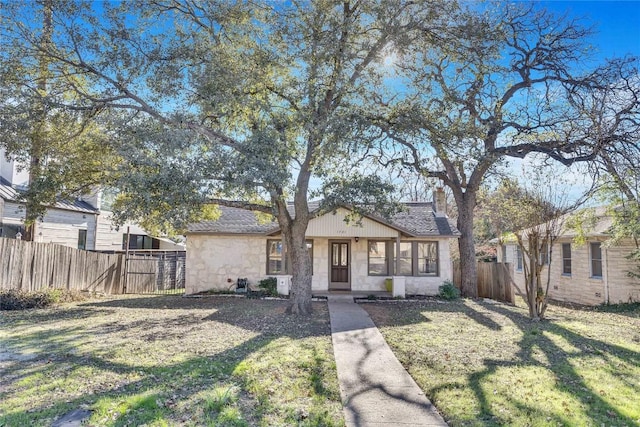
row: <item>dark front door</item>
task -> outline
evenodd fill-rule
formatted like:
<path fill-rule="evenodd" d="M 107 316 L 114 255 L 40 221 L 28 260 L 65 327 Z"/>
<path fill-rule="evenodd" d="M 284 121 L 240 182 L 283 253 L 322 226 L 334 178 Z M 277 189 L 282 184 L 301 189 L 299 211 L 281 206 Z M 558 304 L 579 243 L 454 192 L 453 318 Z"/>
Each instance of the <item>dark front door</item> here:
<path fill-rule="evenodd" d="M 330 279 L 329 290 L 350 290 L 350 258 L 349 241 L 332 241 L 330 244 Z"/>

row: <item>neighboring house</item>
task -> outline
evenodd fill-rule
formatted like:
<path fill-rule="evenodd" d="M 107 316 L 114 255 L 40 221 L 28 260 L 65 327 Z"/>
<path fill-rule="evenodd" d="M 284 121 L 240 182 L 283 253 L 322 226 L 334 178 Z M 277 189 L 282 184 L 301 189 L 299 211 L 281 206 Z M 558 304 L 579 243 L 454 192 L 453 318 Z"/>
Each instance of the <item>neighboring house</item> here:
<path fill-rule="evenodd" d="M 457 239 L 460 234 L 444 213 L 444 193 L 433 203 L 405 203 L 406 210 L 387 220 L 374 216 L 363 216 L 360 225 L 343 221 L 350 210 L 346 207 L 341 207 L 332 212 L 310 220 L 306 235 L 312 264 L 312 290 L 317 291 L 346 290 L 367 292 L 385 290 L 385 279 L 393 277 L 397 284 L 404 284 L 407 294 L 435 295 L 444 281 L 452 279 L 452 264 L 449 250 L 451 239 Z M 229 290 L 238 278 L 247 278 L 254 286 L 261 279 L 274 276 L 289 281 L 286 252 L 277 222 L 261 223 L 253 212 L 220 206 L 221 216 L 217 221 L 203 222 L 190 225 L 187 235 L 186 293 L 194 293 L 211 290 Z"/>
<path fill-rule="evenodd" d="M 590 305 L 640 302 L 640 280 L 628 276 L 627 272 L 635 268 L 634 262 L 625 258 L 636 247 L 631 240 L 621 242 L 618 246 L 608 246 L 603 243 L 609 238 L 608 231 L 612 223 L 604 208 L 595 209 L 596 223 L 586 234 L 586 243 L 579 245 L 573 242 L 578 232 L 565 227 L 552 247 L 551 267 L 551 277 L 549 289 L 549 296 L 552 300 Z M 504 246 L 498 253 L 500 262 L 506 261 L 514 265 L 514 280 L 519 292 L 525 293 L 522 254 L 517 244 L 513 243 Z M 542 277 L 546 277 L 548 267 L 544 268 Z M 548 253 L 544 253 L 542 258 L 548 260 Z"/>
<path fill-rule="evenodd" d="M 44 217 L 36 223 L 35 242 L 49 242 L 81 249 L 94 249 L 96 239 L 96 225 L 98 221 L 99 210 L 87 202 L 79 199 L 72 202 L 64 202 L 60 201 L 48 208 Z M 24 234 L 24 207 L 18 200 L 18 192 L 7 181 L 0 177 L 0 237 L 15 238 L 17 233 Z"/>
<path fill-rule="evenodd" d="M 126 249 L 127 231 L 129 232 L 129 250 L 151 249 L 179 251 L 183 251 L 186 249 L 184 243 L 177 243 L 167 238 L 150 236 L 143 228 L 135 224 L 127 223 L 119 226 L 115 226 L 112 221 L 112 213 L 108 211 L 101 211 L 98 217 L 97 230 L 96 250 L 111 250 L 118 251 Z"/>
<path fill-rule="evenodd" d="M 130 227 L 130 249 L 151 249 L 184 250 L 185 246 L 172 242 L 171 240 L 149 236 L 144 230 L 134 224 L 128 224 L 118 227 L 114 226 L 111 220 L 111 212 L 101 210 L 101 193 L 97 193 L 71 201 L 59 201 L 48 207 L 43 218 L 35 223 L 35 242 L 54 243 L 80 249 L 104 251 L 125 249 L 127 227 Z M 28 173 L 12 160 L 7 160 L 2 149 L 0 149 L 0 237 L 15 238 L 17 233 L 24 235 L 24 221 L 25 213 L 23 204 L 19 200 L 19 191 L 28 184 Z"/>

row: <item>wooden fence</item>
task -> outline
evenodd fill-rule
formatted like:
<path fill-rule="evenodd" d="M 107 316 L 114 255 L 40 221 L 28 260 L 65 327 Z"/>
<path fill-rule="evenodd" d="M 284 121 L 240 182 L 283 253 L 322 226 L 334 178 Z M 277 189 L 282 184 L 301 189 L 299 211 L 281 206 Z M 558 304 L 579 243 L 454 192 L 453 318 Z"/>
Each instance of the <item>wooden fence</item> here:
<path fill-rule="evenodd" d="M 0 238 L 0 289 L 16 289 L 26 291 L 35 291 L 47 288 L 56 288 L 80 291 L 100 292 L 110 294 L 120 294 L 125 292 L 125 285 L 137 291 L 156 289 L 156 266 L 136 257 L 130 257 L 126 264 L 124 254 L 106 254 L 85 251 L 50 243 L 29 242 L 5 238 Z M 126 265 L 138 272 L 149 273 L 125 277 Z"/>
<path fill-rule="evenodd" d="M 513 266 L 511 263 L 477 262 L 477 276 L 478 296 L 484 298 L 488 298 L 513 304 L 515 303 L 515 296 L 513 288 Z M 461 285 L 461 270 L 459 261 L 454 261 L 453 272 L 453 282 L 459 289 Z"/>

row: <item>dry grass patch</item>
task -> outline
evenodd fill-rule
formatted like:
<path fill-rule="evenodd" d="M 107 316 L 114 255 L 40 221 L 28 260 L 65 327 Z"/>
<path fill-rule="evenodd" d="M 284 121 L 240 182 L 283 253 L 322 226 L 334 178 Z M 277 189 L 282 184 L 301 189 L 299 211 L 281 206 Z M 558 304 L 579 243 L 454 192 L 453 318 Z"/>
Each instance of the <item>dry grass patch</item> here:
<path fill-rule="evenodd" d="M 285 302 L 223 297 L 185 298 L 169 296 L 115 298 L 66 305 L 52 309 L 1 313 L 0 325 L 0 426 L 47 426 L 64 414 L 78 408 L 92 410 L 88 425 L 103 426 L 147 425 L 152 426 L 205 426 L 344 425 L 332 348 L 326 303 L 314 304 L 314 315 L 306 319 L 284 315 Z"/>
<path fill-rule="evenodd" d="M 548 312 L 549 320 L 535 323 L 529 320 L 525 309 L 501 304 L 464 300 L 446 303 L 434 301 L 407 303 L 367 304 L 363 306 L 371 315 L 396 355 L 450 424 L 456 426 L 551 426 L 564 425 L 597 426 L 640 426 L 640 306 L 628 307 L 626 311 L 582 310 L 551 306 Z"/>

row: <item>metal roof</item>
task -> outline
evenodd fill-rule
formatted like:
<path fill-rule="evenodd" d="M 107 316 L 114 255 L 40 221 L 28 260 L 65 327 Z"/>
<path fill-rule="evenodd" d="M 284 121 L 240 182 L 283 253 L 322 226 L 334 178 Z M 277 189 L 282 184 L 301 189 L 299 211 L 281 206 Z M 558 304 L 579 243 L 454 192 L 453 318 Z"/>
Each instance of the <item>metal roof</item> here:
<path fill-rule="evenodd" d="M 49 207 L 58 209 L 88 213 L 97 213 L 100 211 L 88 203 L 81 200 L 77 199 L 73 201 L 58 200 L 54 205 Z M 0 198 L 12 202 L 21 203 L 19 196 L 19 191 L 13 187 L 4 179 L 0 176 Z"/>

